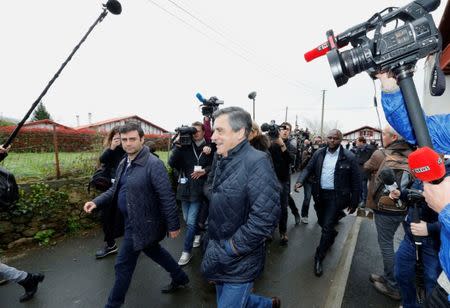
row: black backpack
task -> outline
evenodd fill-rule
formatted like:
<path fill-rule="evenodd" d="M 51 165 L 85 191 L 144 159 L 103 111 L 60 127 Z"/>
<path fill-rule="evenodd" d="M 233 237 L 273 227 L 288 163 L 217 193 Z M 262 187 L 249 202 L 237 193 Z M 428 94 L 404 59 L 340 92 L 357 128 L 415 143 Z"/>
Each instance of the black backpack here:
<path fill-rule="evenodd" d="M 18 201 L 19 197 L 19 193 L 17 184 L 14 175 L 5 169 L 0 167 L 0 209 L 6 209 L 14 205 Z"/>
<path fill-rule="evenodd" d="M 102 166 L 95 171 L 88 184 L 88 191 L 90 194 L 90 188 L 93 187 L 98 190 L 102 192 L 104 192 L 108 190 L 112 185 L 110 173 L 110 170 Z"/>

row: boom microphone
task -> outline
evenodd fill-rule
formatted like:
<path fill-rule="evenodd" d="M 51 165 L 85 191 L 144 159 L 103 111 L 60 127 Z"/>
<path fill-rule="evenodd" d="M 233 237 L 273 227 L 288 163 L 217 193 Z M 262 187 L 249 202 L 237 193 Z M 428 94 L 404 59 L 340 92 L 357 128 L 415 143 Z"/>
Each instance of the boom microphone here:
<path fill-rule="evenodd" d="M 390 192 L 391 192 L 399 188 L 396 182 L 395 181 L 395 175 L 393 170 L 389 168 L 386 168 L 382 169 L 379 175 L 380 178 L 382 182 L 389 191 Z"/>
<path fill-rule="evenodd" d="M 110 12 L 115 15 L 117 15 L 121 14 L 122 10 L 121 4 L 116 0 L 108 0 L 108 2 L 104 5 L 107 9 Z"/>
<path fill-rule="evenodd" d="M 428 147 L 422 147 L 411 153 L 408 158 L 408 162 L 410 169 L 414 176 L 424 182 L 432 182 L 433 184 L 437 184 L 442 181 L 444 177 L 446 172 L 444 162 L 442 158 L 434 151 Z"/>
<path fill-rule="evenodd" d="M 248 98 L 254 100 L 257 94 L 254 90 L 253 92 L 252 92 L 248 94 Z"/>

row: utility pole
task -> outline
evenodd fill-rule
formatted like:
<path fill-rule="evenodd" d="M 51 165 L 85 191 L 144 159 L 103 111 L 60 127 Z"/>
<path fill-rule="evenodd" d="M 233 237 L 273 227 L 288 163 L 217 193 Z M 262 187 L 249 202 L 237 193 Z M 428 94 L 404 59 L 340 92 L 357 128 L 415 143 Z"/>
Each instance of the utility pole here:
<path fill-rule="evenodd" d="M 288 110 L 288 106 L 286 106 L 285 117 L 285 122 L 287 122 Z"/>
<path fill-rule="evenodd" d="M 298 129 L 298 116 L 296 113 L 295 127 L 295 129 Z"/>
<path fill-rule="evenodd" d="M 321 123 L 320 131 L 320 135 L 323 139 L 323 130 L 324 114 L 324 110 L 325 94 L 326 90 L 322 90 L 322 106 Z"/>

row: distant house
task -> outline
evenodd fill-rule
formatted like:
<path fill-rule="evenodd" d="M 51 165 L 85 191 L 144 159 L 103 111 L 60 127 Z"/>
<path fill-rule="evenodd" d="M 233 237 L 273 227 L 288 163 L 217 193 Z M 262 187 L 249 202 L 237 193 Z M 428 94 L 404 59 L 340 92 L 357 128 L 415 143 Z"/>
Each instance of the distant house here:
<path fill-rule="evenodd" d="M 42 129 L 53 130 L 54 125 L 57 129 L 62 129 L 73 130 L 73 128 L 68 127 L 48 119 L 43 119 L 45 120 L 39 120 L 26 123 L 23 126 L 23 128 L 36 129 L 34 128 Z"/>
<path fill-rule="evenodd" d="M 345 145 L 352 142 L 361 136 L 365 137 L 368 143 L 369 142 L 373 140 L 378 143 L 381 144 L 381 130 L 379 129 L 368 126 L 364 126 L 357 129 L 347 132 L 343 134 L 343 145 Z"/>
<path fill-rule="evenodd" d="M 132 115 L 134 116 L 130 116 L 110 119 L 87 125 L 80 126 L 73 128 L 77 130 L 84 129 L 91 129 L 95 130 L 99 132 L 106 132 L 110 131 L 113 127 L 122 125 L 126 122 L 134 122 L 140 124 L 146 135 L 163 135 L 169 133 L 169 131 L 146 120 L 136 115 Z"/>

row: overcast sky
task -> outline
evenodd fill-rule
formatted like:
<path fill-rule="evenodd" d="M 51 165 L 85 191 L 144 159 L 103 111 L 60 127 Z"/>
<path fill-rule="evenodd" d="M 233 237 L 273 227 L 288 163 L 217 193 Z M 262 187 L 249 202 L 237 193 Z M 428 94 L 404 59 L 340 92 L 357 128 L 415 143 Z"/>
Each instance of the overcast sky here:
<path fill-rule="evenodd" d="M 94 30 L 44 98 L 44 103 L 56 122 L 71 126 L 76 126 L 76 115 L 80 115 L 80 125 L 87 124 L 89 111 L 94 122 L 116 117 L 136 114 L 169 130 L 202 119 L 195 94 L 199 92 L 206 96 L 216 96 L 225 101 L 225 106 L 240 106 L 251 112 L 252 105 L 247 96 L 249 92 L 256 91 L 256 119 L 260 124 L 274 119 L 279 123 L 284 120 L 286 106 L 288 106 L 288 120 L 293 123 L 298 114 L 300 127 L 304 127 L 305 119 L 320 121 L 322 90 L 326 89 L 325 104 L 325 121 L 339 121 L 339 127 L 346 131 L 365 125 L 378 126 L 373 102 L 374 88 L 371 79 L 364 73 L 352 78 L 345 86 L 337 88 L 332 77 L 326 56 L 306 64 L 302 54 L 325 41 L 325 31 L 332 29 L 337 33 L 366 20 L 375 13 L 389 6 L 402 6 L 411 1 L 401 0 L 353 1 L 301 1 L 231 0 L 223 1 L 207 0 L 122 0 L 123 12 L 118 16 L 109 14 Z M 69 54 L 101 12 L 101 0 L 25 0 L 20 1 L 3 1 L 0 16 L 1 41 L 0 56 L 0 115 L 21 119 Z M 415 80 L 421 95 L 423 64 L 419 63 Z M 438 25 L 446 4 L 445 0 L 433 14 Z"/>

